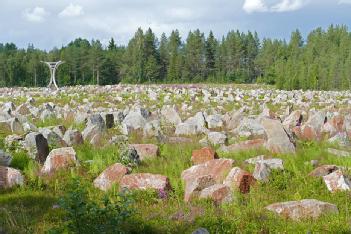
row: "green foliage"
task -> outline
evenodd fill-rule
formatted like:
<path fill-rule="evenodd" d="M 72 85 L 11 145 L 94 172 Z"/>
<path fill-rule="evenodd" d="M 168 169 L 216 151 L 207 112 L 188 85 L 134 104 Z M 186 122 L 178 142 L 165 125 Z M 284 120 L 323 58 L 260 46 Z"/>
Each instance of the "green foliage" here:
<path fill-rule="evenodd" d="M 59 85 L 69 85 L 92 84 L 104 85 L 121 83 L 192 83 L 203 82 L 224 83 L 228 82 L 241 83 L 259 83 L 274 84 L 280 89 L 317 89 L 322 90 L 349 89 L 351 85 L 350 77 L 351 71 L 351 35 L 346 26 L 331 26 L 325 31 L 319 28 L 312 31 L 305 41 L 298 30 L 292 32 L 290 41 L 267 39 L 260 41 L 257 32 L 248 32 L 230 31 L 221 40 L 217 40 L 211 31 L 207 37 L 199 30 L 191 31 L 183 42 L 178 30 L 172 31 L 168 38 L 164 33 L 159 40 L 150 28 L 144 32 L 140 27 L 126 47 L 117 45 L 112 37 L 106 49 L 98 39 L 90 41 L 80 38 L 70 42 L 67 46 L 47 52 L 36 49 L 31 44 L 26 50 L 17 48 L 13 43 L 0 44 L 0 86 L 47 86 L 49 71 L 40 60 L 63 60 L 67 62 L 61 66 L 57 73 Z"/>
<path fill-rule="evenodd" d="M 74 233 L 124 233 L 123 228 L 123 223 L 132 215 L 132 211 L 130 201 L 124 194 L 120 194 L 112 198 L 106 195 L 100 200 L 92 199 L 89 195 L 87 187 L 83 182 L 76 178 L 68 185 L 67 192 L 60 200 L 59 203 L 60 208 L 64 210 L 64 221 L 61 228 L 51 230 L 50 233 L 59 233 L 63 232 Z"/>

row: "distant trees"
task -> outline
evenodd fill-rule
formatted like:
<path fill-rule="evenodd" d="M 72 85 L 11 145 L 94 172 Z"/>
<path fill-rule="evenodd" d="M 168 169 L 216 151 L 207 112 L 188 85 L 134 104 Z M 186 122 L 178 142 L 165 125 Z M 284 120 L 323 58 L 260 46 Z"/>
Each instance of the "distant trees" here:
<path fill-rule="evenodd" d="M 261 73 L 260 81 L 267 83 L 274 84 L 281 89 L 313 89 L 326 90 L 347 89 L 351 89 L 351 35 L 346 26 L 331 26 L 325 31 L 319 28 L 310 32 L 305 43 L 299 31 L 293 32 L 289 43 L 281 41 L 267 39 L 263 41 L 261 49 L 256 61 L 260 69 Z"/>
<path fill-rule="evenodd" d="M 231 31 L 220 39 L 216 38 L 211 31 L 207 36 L 199 30 L 190 31 L 186 38 L 182 39 L 178 30 L 172 31 L 169 36 L 163 33 L 158 39 L 151 29 L 144 31 L 139 28 L 126 46 L 118 46 L 113 37 L 105 48 L 99 40 L 89 40 L 78 38 L 60 49 L 55 48 L 49 52 L 36 49 L 30 44 L 27 49 L 18 49 L 14 43 L 0 44 L 0 86 L 43 86 L 47 84 L 50 72 L 40 60 L 64 60 L 66 63 L 60 67 L 57 76 L 60 85 L 96 84 L 101 85 L 122 83 L 149 83 L 222 82 L 249 83 L 259 82 L 274 85 L 281 89 L 351 89 L 351 35 L 346 26 L 335 26 L 331 25 L 326 31 L 320 28 L 315 29 L 304 40 L 298 29 L 292 33 L 289 42 L 267 38 L 260 40 L 256 32 L 247 32 Z"/>

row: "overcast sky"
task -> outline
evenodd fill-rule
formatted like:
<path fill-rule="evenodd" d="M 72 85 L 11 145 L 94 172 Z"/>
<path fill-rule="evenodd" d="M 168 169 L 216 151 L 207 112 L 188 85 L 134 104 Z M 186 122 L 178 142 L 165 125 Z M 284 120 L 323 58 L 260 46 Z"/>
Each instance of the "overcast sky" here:
<path fill-rule="evenodd" d="M 351 0 L 58 0 L 54 1 L 44 0 L 0 0 L 0 42 L 15 42 L 19 47 L 26 48 L 29 43 L 33 43 L 35 47 L 43 49 L 51 49 L 55 46 L 59 47 L 78 37 L 90 39 L 95 38 L 105 43 L 113 36 L 118 44 L 126 44 L 138 27 L 146 28 L 151 27 L 158 36 L 163 32 L 169 33 L 173 29 L 179 29 L 184 39 L 189 31 L 198 28 L 206 33 L 212 30 L 218 38 L 225 34 L 231 29 L 245 31 L 249 30 L 258 32 L 261 38 L 266 37 L 288 39 L 291 32 L 297 28 L 305 34 L 316 27 L 326 27 L 331 24 L 345 24 L 351 27 Z"/>

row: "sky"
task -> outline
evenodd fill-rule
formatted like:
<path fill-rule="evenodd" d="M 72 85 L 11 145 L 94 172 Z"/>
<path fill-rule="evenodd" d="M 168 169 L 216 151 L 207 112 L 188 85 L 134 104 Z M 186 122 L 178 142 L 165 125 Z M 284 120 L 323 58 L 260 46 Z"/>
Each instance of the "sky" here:
<path fill-rule="evenodd" d="M 118 45 L 125 45 L 139 27 L 146 29 L 150 27 L 159 37 L 163 31 L 168 34 L 174 29 L 178 29 L 184 40 L 190 30 L 199 29 L 207 34 L 211 29 L 219 39 L 230 30 L 251 31 L 257 31 L 261 39 L 267 37 L 288 40 L 292 31 L 298 29 L 306 36 L 308 32 L 318 27 L 326 28 L 331 24 L 344 24 L 351 28 L 351 0 L 58 0 L 54 1 L 44 0 L 0 0 L 0 43 L 13 42 L 21 48 L 26 48 L 30 42 L 37 48 L 49 50 L 55 47 L 60 47 L 79 37 L 90 39 L 99 39 L 105 46 L 112 36 Z"/>

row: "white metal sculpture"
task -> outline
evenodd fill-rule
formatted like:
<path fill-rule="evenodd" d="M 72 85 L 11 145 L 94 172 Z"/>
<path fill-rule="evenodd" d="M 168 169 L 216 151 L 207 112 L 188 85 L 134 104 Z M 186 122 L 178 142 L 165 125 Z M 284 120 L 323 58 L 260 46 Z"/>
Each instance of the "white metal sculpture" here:
<path fill-rule="evenodd" d="M 48 86 L 50 89 L 53 84 L 57 90 L 58 89 L 59 89 L 57 84 L 56 81 L 55 77 L 56 71 L 60 65 L 64 63 L 63 61 L 53 62 L 48 62 L 40 61 L 43 63 L 47 64 L 50 70 L 50 74 L 51 76 L 50 81 Z"/>

